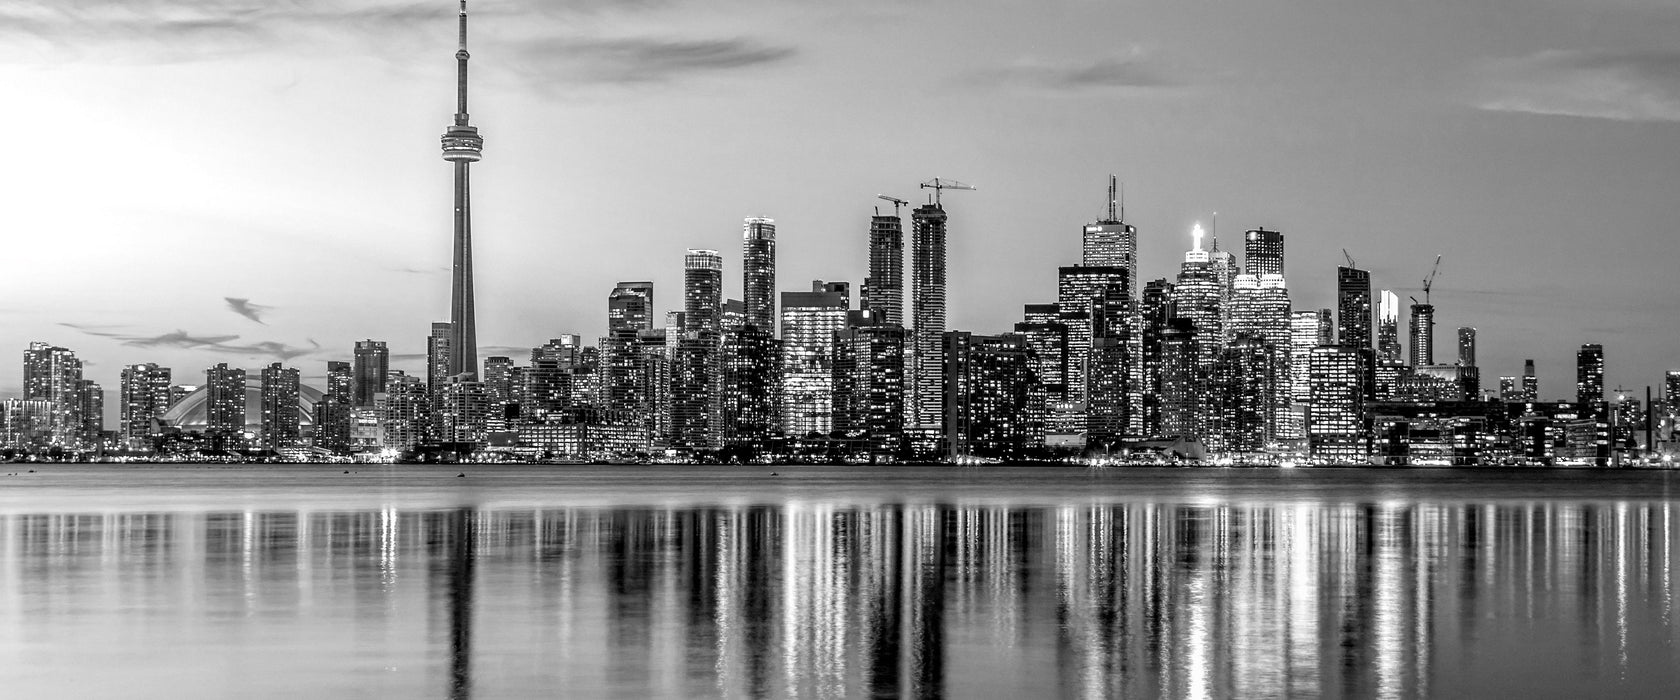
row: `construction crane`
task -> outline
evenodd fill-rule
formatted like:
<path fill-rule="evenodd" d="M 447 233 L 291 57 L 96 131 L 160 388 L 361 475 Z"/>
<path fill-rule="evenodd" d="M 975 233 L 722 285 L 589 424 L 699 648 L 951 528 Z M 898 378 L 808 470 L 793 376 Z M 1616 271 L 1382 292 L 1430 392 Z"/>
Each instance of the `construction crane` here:
<path fill-rule="evenodd" d="M 1354 259 L 1345 247 L 1342 251 L 1347 262 L 1349 268 L 1356 268 L 1356 264 Z"/>
<path fill-rule="evenodd" d="M 1425 295 L 1425 304 L 1429 303 L 1430 290 L 1437 273 L 1442 256 L 1438 255 L 1433 268 L 1430 274 L 1423 282 L 1422 290 Z"/>
<path fill-rule="evenodd" d="M 877 198 L 882 200 L 891 201 L 894 205 L 894 215 L 898 217 L 901 206 L 905 206 L 909 204 L 909 202 L 901 199 L 883 194 L 878 194 Z"/>
<path fill-rule="evenodd" d="M 976 187 L 953 180 L 936 177 L 928 181 L 921 183 L 920 187 L 924 189 L 934 189 L 935 193 L 934 204 L 941 204 L 941 195 L 943 189 L 947 189 L 977 191 Z"/>

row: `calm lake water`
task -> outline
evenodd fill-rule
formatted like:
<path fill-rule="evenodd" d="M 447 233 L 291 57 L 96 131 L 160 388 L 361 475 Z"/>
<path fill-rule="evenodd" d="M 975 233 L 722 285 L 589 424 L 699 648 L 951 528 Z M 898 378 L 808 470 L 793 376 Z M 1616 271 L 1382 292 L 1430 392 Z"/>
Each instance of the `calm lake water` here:
<path fill-rule="evenodd" d="M 778 467 L 772 469 L 507 467 L 377 467 L 127 467 L 6 465 L 0 480 L 0 694 L 9 697 L 802 697 L 1674 697 L 1680 694 L 1673 588 L 1680 478 L 1663 472 L 1379 470 L 1145 470 Z"/>

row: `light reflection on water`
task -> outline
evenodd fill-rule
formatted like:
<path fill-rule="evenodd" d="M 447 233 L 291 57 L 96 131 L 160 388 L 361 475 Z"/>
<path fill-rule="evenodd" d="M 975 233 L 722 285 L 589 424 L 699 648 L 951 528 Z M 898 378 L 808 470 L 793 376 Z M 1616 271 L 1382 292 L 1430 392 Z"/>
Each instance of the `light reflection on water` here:
<path fill-rule="evenodd" d="M 944 472 L 881 476 L 768 488 L 742 474 L 649 475 L 649 492 L 568 476 L 507 472 L 489 485 L 403 480 L 419 472 L 386 472 L 372 488 L 350 494 L 306 470 L 268 481 L 241 474 L 160 477 L 108 471 L 43 475 L 47 485 L 0 491 L 0 684 L 9 696 L 203 697 L 282 696 L 498 697 L 567 694 L 589 697 L 1155 697 L 1672 696 L 1680 691 L 1670 577 L 1676 522 L 1665 476 L 1627 476 L 1605 488 L 1584 473 L 1521 478 L 1561 480 L 1523 491 L 1500 478 L 1442 486 L 1412 474 L 1293 476 L 1084 475 L 1042 471 L 973 478 L 948 498 Z"/>

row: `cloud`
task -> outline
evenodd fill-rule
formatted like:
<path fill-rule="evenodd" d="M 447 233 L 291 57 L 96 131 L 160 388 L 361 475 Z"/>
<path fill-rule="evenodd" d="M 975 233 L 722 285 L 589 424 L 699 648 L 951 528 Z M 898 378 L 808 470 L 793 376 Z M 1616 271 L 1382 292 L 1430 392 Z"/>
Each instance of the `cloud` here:
<path fill-rule="evenodd" d="M 1642 122 L 1680 122 L 1680 50 L 1639 50 L 1571 51 L 1553 50 L 1485 64 L 1481 69 L 1483 88 L 1476 107 L 1484 110 Z"/>
<path fill-rule="evenodd" d="M 102 337 L 120 338 L 124 335 L 115 331 L 122 326 L 101 326 L 83 325 L 68 323 L 59 323 L 58 325 L 76 330 L 87 335 Z"/>
<path fill-rule="evenodd" d="M 229 309 L 233 312 L 252 321 L 265 325 L 261 318 L 263 313 L 275 307 L 260 305 L 251 303 L 249 299 L 244 298 L 224 297 Z"/>
<path fill-rule="evenodd" d="M 292 346 L 276 341 L 263 341 L 245 345 L 236 345 L 216 344 L 206 348 L 212 351 L 226 354 L 243 355 L 249 357 L 269 357 L 284 361 L 316 353 L 322 348 L 319 344 L 311 340 L 312 347 L 306 348 Z"/>
<path fill-rule="evenodd" d="M 540 82 L 647 83 L 662 83 L 684 76 L 749 68 L 784 62 L 798 53 L 793 47 L 769 45 L 743 38 L 725 39 L 620 38 L 609 39 L 573 37 L 536 39 L 517 43 L 513 49 L 521 73 Z"/>
<path fill-rule="evenodd" d="M 183 330 L 177 330 L 172 332 L 153 336 L 117 336 L 122 340 L 124 345 L 148 348 L 165 347 L 182 348 L 187 349 L 205 347 L 216 347 L 223 343 L 239 339 L 238 335 L 212 336 L 195 336 Z"/>
<path fill-rule="evenodd" d="M 1177 87 L 1181 83 L 1168 77 L 1158 61 L 1142 48 L 1135 47 L 1124 54 L 1104 56 L 1086 60 L 1053 62 L 1039 59 L 1022 59 L 1011 64 L 982 71 L 975 75 L 980 82 L 1014 84 L 1059 91 L 1083 91 L 1166 88 Z"/>

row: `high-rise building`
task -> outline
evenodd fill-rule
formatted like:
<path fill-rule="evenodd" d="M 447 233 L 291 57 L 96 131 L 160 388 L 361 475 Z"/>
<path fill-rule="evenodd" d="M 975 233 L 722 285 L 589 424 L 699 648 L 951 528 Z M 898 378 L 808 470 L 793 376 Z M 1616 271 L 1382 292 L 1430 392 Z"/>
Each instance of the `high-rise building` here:
<path fill-rule="evenodd" d="M 275 450 L 296 445 L 301 438 L 299 407 L 300 373 L 296 368 L 285 367 L 278 361 L 264 368 L 261 373 L 261 443 L 265 449 Z"/>
<path fill-rule="evenodd" d="M 206 428 L 208 432 L 230 434 L 242 432 L 246 425 L 246 373 L 244 369 L 228 367 L 226 363 L 221 363 L 206 370 Z"/>
<path fill-rule="evenodd" d="M 690 451 L 715 450 L 722 446 L 723 430 L 722 371 L 720 336 L 716 330 L 687 330 L 679 334 L 673 349 L 670 365 L 670 405 L 669 446 L 674 449 Z"/>
<path fill-rule="evenodd" d="M 723 307 L 722 286 L 722 259 L 716 250 L 689 249 L 685 256 L 684 331 L 709 331 L 715 334 L 721 332 Z"/>
<path fill-rule="evenodd" d="M 836 336 L 833 368 L 834 386 L 833 430 L 854 441 L 874 459 L 891 458 L 899 452 L 903 436 L 904 418 L 904 352 L 907 334 L 901 326 L 884 323 L 850 326 Z"/>
<path fill-rule="evenodd" d="M 1232 454 L 1251 454 L 1261 452 L 1278 431 L 1275 417 L 1277 388 L 1287 383 L 1279 381 L 1276 347 L 1263 337 L 1239 330 L 1233 341 L 1221 349 L 1208 378 L 1210 403 L 1205 408 L 1206 448 L 1217 453 Z"/>
<path fill-rule="evenodd" d="M 81 393 L 83 377 L 83 364 L 71 350 L 41 342 L 31 342 L 24 354 L 24 401 L 48 401 L 51 418 L 50 439 L 53 445 L 64 447 L 78 447 L 84 432 L 84 401 Z"/>
<path fill-rule="evenodd" d="M 80 421 L 78 438 L 84 447 L 88 447 L 103 444 L 104 434 L 104 392 L 102 386 L 91 380 L 84 379 L 79 382 L 77 397 L 79 402 L 78 411 Z"/>
<path fill-rule="evenodd" d="M 354 354 L 354 389 L 353 404 L 357 407 L 373 407 L 374 395 L 386 391 L 386 384 L 389 371 L 389 354 L 386 342 L 368 339 L 356 343 Z"/>
<path fill-rule="evenodd" d="M 1203 392 L 1206 386 L 1204 368 L 1200 361 L 1202 353 L 1198 346 L 1201 335 L 1196 330 L 1194 321 L 1181 316 L 1172 318 L 1161 334 L 1160 374 L 1161 378 L 1160 405 L 1160 436 L 1202 437 L 1205 433 Z"/>
<path fill-rule="evenodd" d="M 1333 327 L 1330 322 L 1333 312 L 1329 309 L 1294 311 L 1291 316 L 1291 391 L 1293 402 L 1306 404 L 1310 399 L 1310 354 L 1312 349 L 1321 345 L 1334 344 Z"/>
<path fill-rule="evenodd" d="M 811 292 L 782 292 L 781 357 L 781 429 L 790 437 L 803 437 L 811 433 L 826 434 L 832 430 L 833 390 L 833 357 L 836 335 L 847 327 L 848 301 L 839 288 L 818 280 L 813 282 Z"/>
<path fill-rule="evenodd" d="M 651 330 L 654 326 L 654 287 L 651 281 L 621 281 L 616 284 L 608 299 L 608 332 L 625 329 L 634 331 Z"/>
<path fill-rule="evenodd" d="M 378 417 L 379 431 L 382 448 L 400 451 L 409 449 L 427 440 L 431 433 L 432 399 L 426 383 L 421 377 L 407 375 L 399 371 L 391 371 L 386 380 L 386 391 L 379 394 L 374 407 Z"/>
<path fill-rule="evenodd" d="M 1358 350 L 1362 360 L 1360 374 L 1365 399 L 1373 399 L 1376 393 L 1375 374 L 1376 359 L 1372 344 L 1372 329 L 1373 315 L 1372 290 L 1368 271 L 1348 266 L 1338 267 L 1338 292 L 1337 343 L 1341 346 Z"/>
<path fill-rule="evenodd" d="M 1142 394 L 1139 432 L 1146 436 L 1163 436 L 1161 419 L 1162 373 L 1162 337 L 1170 320 L 1177 315 L 1172 301 L 1174 296 L 1172 283 L 1163 278 L 1150 281 L 1144 287 L 1140 299 L 1139 357 L 1140 373 L 1139 388 Z"/>
<path fill-rule="evenodd" d="M 947 214 L 938 202 L 917 207 L 912 213 L 912 313 L 910 370 L 907 409 L 909 426 L 922 430 L 937 429 L 944 419 L 943 349 L 946 326 L 946 272 Z"/>
<path fill-rule="evenodd" d="M 1412 367 L 1421 367 L 1434 365 L 1434 308 L 1432 304 L 1420 303 L 1414 301 L 1410 308 L 1409 344 Z"/>
<path fill-rule="evenodd" d="M 512 430 L 519 409 L 515 401 L 514 374 L 515 366 L 513 360 L 506 356 L 491 356 L 484 359 L 482 377 L 489 404 L 487 430 L 492 432 Z"/>
<path fill-rule="evenodd" d="M 743 300 L 745 307 L 745 323 L 754 325 L 767 332 L 773 332 L 776 317 L 775 222 L 768 218 L 747 218 L 743 228 L 742 258 L 743 272 Z"/>
<path fill-rule="evenodd" d="M 433 322 L 431 326 L 431 331 L 427 339 L 427 383 L 428 389 L 434 397 L 441 396 L 443 389 L 456 374 L 451 372 L 455 365 L 452 356 L 454 348 L 450 347 L 456 335 L 450 322 Z"/>
<path fill-rule="evenodd" d="M 1523 401 L 1531 403 L 1539 401 L 1537 377 L 1535 369 L 1535 363 L 1533 359 L 1526 359 L 1525 362 L 1522 386 Z"/>
<path fill-rule="evenodd" d="M 1520 402 L 1525 399 L 1519 387 L 1517 377 L 1511 376 L 1502 376 L 1499 378 L 1500 392 L 1500 400 L 1506 402 Z"/>
<path fill-rule="evenodd" d="M 1284 235 L 1277 231 L 1270 231 L 1261 227 L 1245 233 L 1245 272 L 1257 275 L 1284 275 Z"/>
<path fill-rule="evenodd" d="M 1365 347 L 1343 346 L 1321 346 L 1313 349 L 1309 359 L 1311 392 L 1308 428 L 1309 451 L 1314 461 L 1320 463 L 1364 463 L 1367 459 L 1366 431 L 1363 424 L 1365 394 L 1362 390 Z"/>
<path fill-rule="evenodd" d="M 954 457 L 1015 458 L 1043 441 L 1042 425 L 1036 424 L 1034 417 L 1042 414 L 1042 395 L 1032 374 L 1030 352 L 1023 338 L 1011 335 L 981 336 L 962 331 L 945 333 L 944 410 L 943 426 L 950 455 Z"/>
<path fill-rule="evenodd" d="M 1094 322 L 1097 306 L 1115 287 L 1120 301 L 1129 302 L 1131 269 L 1124 266 L 1089 266 L 1082 265 L 1058 268 L 1058 302 L 1059 320 L 1067 329 L 1067 363 L 1065 401 L 1082 405 L 1088 401 L 1088 376 L 1090 372 L 1090 353 L 1096 333 Z M 1109 314 L 1115 337 L 1129 337 L 1130 323 L 1129 308 Z"/>
<path fill-rule="evenodd" d="M 1605 365 L 1603 347 L 1599 344 L 1583 344 L 1577 354 L 1577 402 L 1584 403 L 1604 401 L 1604 377 Z"/>
<path fill-rule="evenodd" d="M 1397 296 L 1389 290 L 1382 290 L 1379 296 L 1377 335 L 1377 359 L 1379 363 L 1404 364 L 1403 347 L 1399 339 L 1398 330 L 1400 315 L 1400 307 Z"/>
<path fill-rule="evenodd" d="M 170 392 L 172 381 L 172 372 L 170 368 L 160 367 L 155 362 L 125 366 L 121 373 L 119 417 L 119 435 L 128 449 L 149 449 L 153 443 L 155 421 L 163 416 L 171 405 Z"/>
<path fill-rule="evenodd" d="M 1251 339 L 1238 353 L 1227 358 L 1227 364 L 1238 363 L 1244 392 L 1261 385 L 1266 391 L 1261 412 L 1263 443 L 1292 436 L 1285 424 L 1294 393 L 1290 363 L 1294 352 L 1294 339 L 1290 301 L 1285 278 L 1278 274 L 1245 274 L 1236 276 L 1230 304 L 1229 323 L 1233 341 L 1246 336 Z M 1251 367 L 1257 357 L 1264 357 L 1263 373 Z"/>
<path fill-rule="evenodd" d="M 340 361 L 327 361 L 326 391 L 315 405 L 315 424 L 314 443 L 316 447 L 338 454 L 349 454 L 352 450 L 352 440 L 354 421 L 353 399 L 354 391 L 354 374 L 351 363 Z"/>
<path fill-rule="evenodd" d="M 437 441 L 445 443 L 476 443 L 484 441 L 489 409 L 489 397 L 482 383 L 458 375 L 450 378 L 436 398 L 433 416 L 433 436 Z"/>
<path fill-rule="evenodd" d="M 1223 324 L 1225 312 L 1224 302 L 1228 294 L 1227 282 L 1219 278 L 1220 273 L 1211 261 L 1211 253 L 1201 249 L 1201 240 L 1204 234 L 1203 229 L 1198 224 L 1193 230 L 1193 248 L 1186 253 L 1173 292 L 1173 302 L 1177 316 L 1191 321 L 1196 334 L 1197 366 L 1204 370 L 1210 368 L 1218 348 L 1222 346 L 1225 336 Z"/>
<path fill-rule="evenodd" d="M 1476 344 L 1477 330 L 1472 327 L 1460 327 L 1457 332 L 1458 344 L 1458 364 L 1462 366 L 1471 367 L 1477 366 L 1476 355 Z"/>
<path fill-rule="evenodd" d="M 869 244 L 869 274 L 865 299 L 865 308 L 873 313 L 883 323 L 893 326 L 904 326 L 903 269 L 903 238 L 902 221 L 895 206 L 894 214 L 890 216 L 876 215 L 872 217 Z"/>
<path fill-rule="evenodd" d="M 459 16 L 459 29 L 457 58 L 457 110 L 453 121 L 441 138 L 443 159 L 452 163 L 454 170 L 454 228 L 450 334 L 449 345 L 452 350 L 445 376 L 471 377 L 478 371 L 470 206 L 470 164 L 481 159 L 483 140 L 476 127 L 470 125 L 467 96 L 468 78 L 467 19 L 466 2 L 462 0 Z"/>
<path fill-rule="evenodd" d="M 1131 297 L 1129 283 L 1122 281 L 1107 285 L 1093 301 L 1090 312 L 1092 319 L 1092 344 L 1086 364 L 1086 419 L 1085 432 L 1088 445 L 1112 445 L 1129 433 L 1135 396 L 1141 397 L 1141 390 L 1134 390 L 1134 349 L 1134 304 Z"/>
<path fill-rule="evenodd" d="M 722 399 L 723 439 L 725 444 L 764 449 L 779 426 L 776 398 L 781 384 L 778 380 L 778 342 L 771 329 L 750 322 L 724 336 L 722 345 L 723 365 Z"/>
<path fill-rule="evenodd" d="M 1125 280 L 1127 290 L 1137 290 L 1137 228 L 1122 221 L 1124 214 L 1117 199 L 1116 178 L 1110 176 L 1108 206 L 1105 217 L 1095 222 L 1085 225 L 1082 232 L 1082 247 L 1081 266 L 1093 267 L 1121 268 L 1126 271 Z"/>

